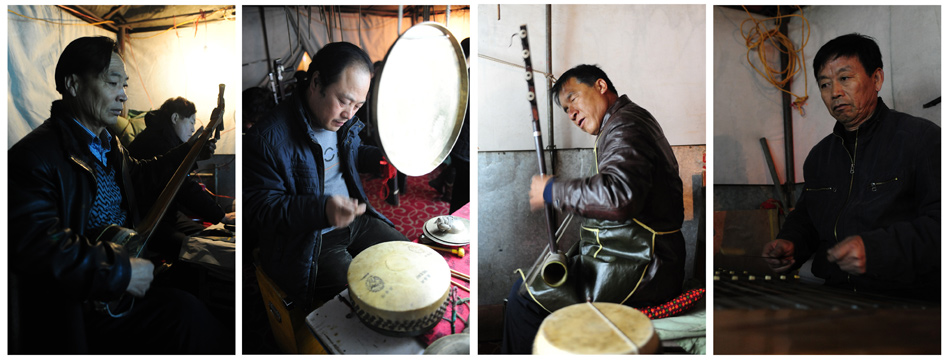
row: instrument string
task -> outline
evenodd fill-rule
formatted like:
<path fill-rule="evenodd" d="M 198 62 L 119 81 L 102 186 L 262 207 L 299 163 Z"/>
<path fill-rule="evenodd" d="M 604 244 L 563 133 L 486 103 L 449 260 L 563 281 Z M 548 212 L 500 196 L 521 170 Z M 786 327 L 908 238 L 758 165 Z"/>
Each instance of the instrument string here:
<path fill-rule="evenodd" d="M 516 67 L 520 69 L 524 69 L 524 64 L 520 65 L 482 54 L 479 54 L 478 57 L 484 59 L 498 63 Z M 536 69 L 532 69 L 532 72 L 538 74 L 542 75 L 553 82 L 556 82 L 556 79 L 554 75 L 550 73 L 546 73 L 542 71 Z"/>

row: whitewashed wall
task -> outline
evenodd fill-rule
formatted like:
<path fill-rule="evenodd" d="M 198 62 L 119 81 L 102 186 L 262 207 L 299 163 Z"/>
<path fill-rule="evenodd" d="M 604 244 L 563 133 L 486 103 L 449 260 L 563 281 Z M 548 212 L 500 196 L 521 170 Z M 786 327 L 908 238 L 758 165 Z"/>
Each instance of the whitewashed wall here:
<path fill-rule="evenodd" d="M 134 34 L 124 54 L 126 71 L 129 75 L 126 108 L 144 111 L 158 108 L 168 98 L 182 96 L 196 103 L 199 121 L 206 122 L 216 104 L 219 82 L 227 85 L 225 97 L 226 110 L 225 125 L 226 132 L 217 144 L 216 154 L 235 154 L 234 121 L 239 95 L 237 66 L 234 61 L 236 32 L 234 21 L 222 21 L 199 25 L 197 33 L 194 27 L 182 27 L 177 31 L 141 33 Z M 8 12 L 7 21 L 8 59 L 8 148 L 48 118 L 51 102 L 62 97 L 55 89 L 54 74 L 55 66 L 63 49 L 74 39 L 85 36 L 105 36 L 115 39 L 115 34 L 92 26 L 67 26 L 27 19 Z M 55 6 L 10 6 L 11 10 L 23 15 L 60 23 L 87 24 Z"/>
<path fill-rule="evenodd" d="M 925 109 L 921 105 L 940 96 L 940 8 L 935 6 L 817 6 L 805 8 L 804 13 L 809 25 L 806 29 L 798 19 L 790 23 L 790 38 L 797 43 L 803 31 L 810 35 L 804 51 L 807 69 L 792 81 L 792 92 L 804 96 L 806 85 L 808 96 L 804 116 L 793 110 L 794 161 L 796 182 L 802 182 L 802 165 L 810 149 L 831 131 L 835 123 L 821 100 L 812 65 L 814 55 L 823 44 L 840 35 L 857 32 L 875 38 L 883 54 L 884 86 L 879 94 L 888 106 L 899 111 L 926 118 L 940 125 L 941 105 Z M 749 66 L 745 59 L 745 45 L 739 31 L 739 23 L 749 16 L 744 12 L 715 6 L 713 10 L 714 32 L 714 143 L 715 147 L 714 180 L 716 184 L 772 184 L 771 178 L 758 139 L 766 136 L 770 144 L 780 182 L 786 181 L 781 102 L 781 94 L 763 81 Z"/>
<path fill-rule="evenodd" d="M 705 24 L 705 5 L 553 5 L 552 10 L 552 60 L 554 77 L 579 64 L 597 64 L 608 74 L 620 94 L 624 94 L 656 116 L 672 145 L 705 145 Z M 478 112 L 478 151 L 533 150 L 530 106 L 527 100 L 520 38 L 514 35 L 522 24 L 527 24 L 534 70 L 547 72 L 545 5 L 496 5 L 484 4 L 478 6 Z M 590 148 L 595 138 L 574 127 L 561 110 L 554 110 L 555 145 L 559 148 Z M 542 131 L 547 145 L 548 96 L 541 77 L 536 77 Z"/>

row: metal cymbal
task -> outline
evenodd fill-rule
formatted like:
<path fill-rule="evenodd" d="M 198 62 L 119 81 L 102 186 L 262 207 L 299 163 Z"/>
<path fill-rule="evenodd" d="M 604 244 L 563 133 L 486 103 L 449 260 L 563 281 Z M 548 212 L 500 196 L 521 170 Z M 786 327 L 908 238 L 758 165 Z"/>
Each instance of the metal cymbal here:
<path fill-rule="evenodd" d="M 464 218 L 448 215 L 435 217 L 429 220 L 423 225 L 423 235 L 432 241 L 439 244 L 451 246 L 461 246 L 468 245 L 470 241 L 470 221 Z"/>
<path fill-rule="evenodd" d="M 389 162 L 401 172 L 409 176 L 419 176 L 429 173 L 441 164 L 451 151 L 460 133 L 468 101 L 469 76 L 464 54 L 459 43 L 448 29 L 437 23 L 427 22 L 415 25 L 402 34 L 389 50 L 379 74 L 374 78 L 369 110 L 371 119 L 375 122 L 379 144 Z"/>

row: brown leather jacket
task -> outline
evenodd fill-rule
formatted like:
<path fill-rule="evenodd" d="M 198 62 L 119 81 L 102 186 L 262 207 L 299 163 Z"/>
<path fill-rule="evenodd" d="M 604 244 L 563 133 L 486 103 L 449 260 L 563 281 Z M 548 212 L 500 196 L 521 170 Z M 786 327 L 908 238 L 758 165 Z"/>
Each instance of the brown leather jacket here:
<path fill-rule="evenodd" d="M 652 261 L 639 288 L 627 304 L 636 307 L 659 304 L 674 298 L 680 293 L 685 273 L 684 266 L 686 257 L 685 240 L 680 230 L 684 220 L 683 189 L 676 158 L 660 126 L 650 113 L 632 102 L 624 94 L 608 110 L 595 144 L 596 172 L 592 177 L 574 179 L 552 179 L 550 190 L 552 202 L 556 208 L 593 220 L 627 222 L 634 218 L 654 231 L 672 233 L 656 235 Z"/>
<path fill-rule="evenodd" d="M 638 106 L 625 95 L 620 97 L 608 110 L 594 149 L 597 165 L 596 174 L 588 178 L 576 179 L 554 179 L 551 186 L 551 195 L 556 208 L 586 217 L 603 220 L 626 221 L 635 218 L 657 231 L 670 231 L 680 229 L 684 219 L 683 189 L 675 156 L 659 124 L 648 111 Z"/>

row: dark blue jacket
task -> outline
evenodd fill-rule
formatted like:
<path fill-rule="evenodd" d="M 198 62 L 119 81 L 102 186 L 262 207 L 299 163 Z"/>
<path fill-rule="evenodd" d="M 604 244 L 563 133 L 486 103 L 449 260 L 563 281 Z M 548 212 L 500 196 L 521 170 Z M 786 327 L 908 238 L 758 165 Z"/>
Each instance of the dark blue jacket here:
<path fill-rule="evenodd" d="M 331 226 L 325 215 L 325 204 L 328 196 L 323 194 L 324 167 L 323 162 L 323 148 L 317 143 L 309 121 L 311 116 L 299 97 L 292 97 L 279 105 L 267 116 L 254 125 L 245 135 L 242 148 L 244 205 L 242 211 L 245 233 L 259 244 L 260 262 L 265 272 L 288 294 L 309 304 L 313 301 L 318 258 L 321 245 L 321 229 Z M 352 198 L 367 204 L 367 214 L 393 224 L 368 204 L 359 173 L 379 173 L 382 153 L 378 148 L 361 145 L 359 133 L 364 124 L 355 117 L 342 126 L 337 133 L 344 179 Z"/>
<path fill-rule="evenodd" d="M 859 128 L 852 146 L 855 151 L 853 155 L 844 147 L 844 130 L 840 124 L 811 150 L 804 164 L 805 189 L 778 236 L 795 243 L 795 259 L 799 266 L 814 254 L 813 274 L 826 280 L 826 284 L 861 291 L 869 291 L 895 295 L 925 297 L 932 293 L 939 295 L 940 251 L 940 128 L 932 122 L 891 110 L 879 98 L 875 113 L 870 120 Z M 858 276 L 848 274 L 826 259 L 828 249 L 851 235 L 860 235 L 865 245 L 866 273 Z"/>

